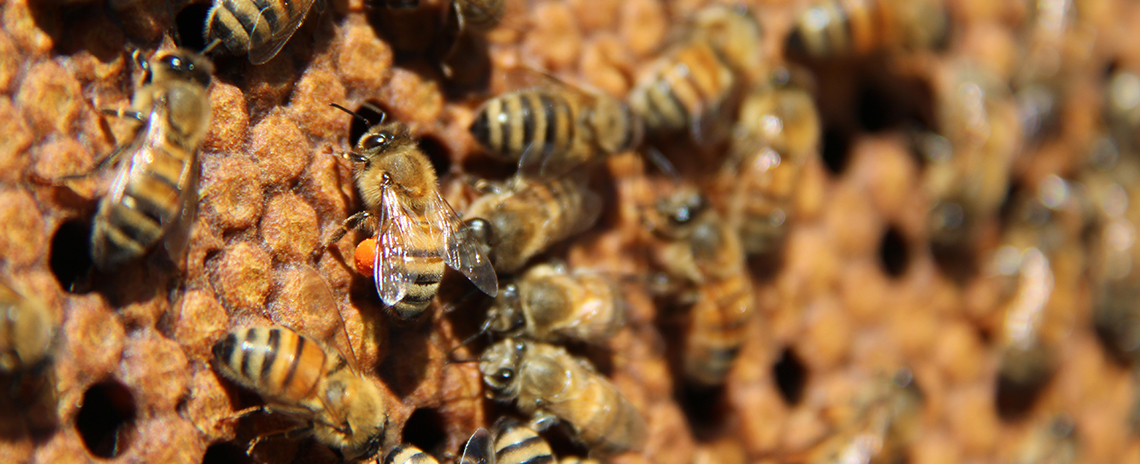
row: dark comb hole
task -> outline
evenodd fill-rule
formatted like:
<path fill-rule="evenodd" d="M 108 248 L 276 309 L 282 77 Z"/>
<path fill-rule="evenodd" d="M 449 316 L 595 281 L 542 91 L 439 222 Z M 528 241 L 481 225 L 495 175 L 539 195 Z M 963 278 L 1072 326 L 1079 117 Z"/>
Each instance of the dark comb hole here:
<path fill-rule="evenodd" d="M 880 242 L 879 251 L 880 262 L 884 270 L 888 276 L 895 278 L 902 276 L 906 272 L 909 262 L 909 252 L 905 238 L 896 227 L 892 225 L 885 232 Z"/>
<path fill-rule="evenodd" d="M 371 126 L 379 123 L 384 115 L 384 110 L 376 101 L 367 101 L 362 105 L 355 109 L 356 114 L 362 116 L 367 122 L 358 118 L 353 118 L 351 122 L 350 129 L 349 140 L 354 146 Z"/>
<path fill-rule="evenodd" d="M 437 454 L 446 445 L 447 437 L 444 427 L 445 421 L 443 417 L 437 410 L 429 408 L 421 408 L 415 410 L 404 425 L 403 432 L 403 442 L 414 445 L 430 454 Z"/>
<path fill-rule="evenodd" d="M 699 440 L 710 440 L 723 433 L 724 419 L 722 398 L 724 397 L 724 387 L 702 387 L 691 386 L 679 390 L 677 398 L 688 421 L 695 437 Z"/>
<path fill-rule="evenodd" d="M 837 175 L 841 174 L 846 167 L 851 147 L 851 136 L 844 131 L 833 128 L 827 128 L 823 134 L 822 149 L 822 157 L 825 165 L 830 173 Z"/>
<path fill-rule="evenodd" d="M 134 431 L 134 423 L 136 415 L 136 406 L 134 398 L 128 388 L 115 380 L 93 385 L 85 392 L 80 409 L 75 419 L 75 426 L 85 445 L 91 454 L 101 458 L 112 458 L 122 454 L 130 444 Z"/>
<path fill-rule="evenodd" d="M 784 348 L 780 358 L 773 367 L 773 375 L 776 381 L 781 396 L 787 405 L 797 405 L 802 399 L 807 379 L 807 370 L 802 361 L 791 348 Z"/>
<path fill-rule="evenodd" d="M 74 291 L 89 272 L 93 265 L 90 250 L 90 229 L 86 223 L 78 221 L 69 221 L 63 223 L 57 230 L 52 239 L 49 261 L 49 266 L 61 287 L 69 291 Z"/>
<path fill-rule="evenodd" d="M 177 13 L 175 20 L 175 26 L 180 43 L 180 47 L 192 50 L 203 50 L 207 44 L 204 35 L 205 23 L 210 5 L 209 3 L 194 3 L 187 6 Z"/>
<path fill-rule="evenodd" d="M 430 135 L 424 135 L 419 139 L 418 146 L 430 160 L 437 174 L 441 176 L 451 171 L 451 160 L 450 151 L 446 144 L 437 137 Z"/>
<path fill-rule="evenodd" d="M 877 86 L 864 83 L 858 95 L 857 108 L 859 122 L 863 129 L 872 132 L 877 132 L 886 129 L 897 118 L 893 104 L 885 91 Z"/>
<path fill-rule="evenodd" d="M 218 443 L 208 447 L 202 461 L 202 464 L 252 464 L 253 460 L 246 454 L 245 450 L 231 443 Z"/>

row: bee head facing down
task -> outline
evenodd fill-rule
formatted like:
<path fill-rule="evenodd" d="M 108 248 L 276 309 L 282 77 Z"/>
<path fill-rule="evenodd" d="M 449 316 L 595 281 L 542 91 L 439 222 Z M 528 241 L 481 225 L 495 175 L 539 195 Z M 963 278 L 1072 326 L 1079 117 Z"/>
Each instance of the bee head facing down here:
<path fill-rule="evenodd" d="M 669 239 L 678 239 L 689 235 L 700 217 L 708 210 L 707 200 L 696 189 L 682 188 L 665 198 L 658 201 L 655 207 L 657 217 L 650 226 L 655 233 Z"/>
<path fill-rule="evenodd" d="M 506 333 L 515 331 L 524 327 L 526 323 L 525 316 L 522 309 L 519 291 L 517 284 L 511 283 L 501 289 L 488 313 L 487 329 L 497 333 Z"/>
<path fill-rule="evenodd" d="M 150 60 L 145 70 L 144 82 L 148 84 L 154 82 L 167 82 L 176 80 L 192 82 L 205 87 L 209 86 L 213 72 L 213 65 L 208 59 L 197 53 L 187 50 L 179 49 L 169 52 L 159 53 Z"/>
<path fill-rule="evenodd" d="M 489 388 L 487 395 L 490 398 L 501 401 L 507 401 L 516 397 L 519 393 L 519 383 L 518 378 L 519 370 L 528 347 L 525 341 L 507 338 L 487 348 L 480 357 L 479 368 L 485 383 Z"/>
<path fill-rule="evenodd" d="M 325 387 L 324 400 L 331 412 L 344 419 L 340 427 L 329 427 L 317 422 L 314 431 L 320 441 L 332 444 L 339 444 L 338 449 L 345 453 L 346 457 L 367 457 L 377 454 L 382 444 L 383 436 L 388 424 L 384 397 L 374 383 L 352 372 L 346 370 L 343 375 L 331 376 Z"/>

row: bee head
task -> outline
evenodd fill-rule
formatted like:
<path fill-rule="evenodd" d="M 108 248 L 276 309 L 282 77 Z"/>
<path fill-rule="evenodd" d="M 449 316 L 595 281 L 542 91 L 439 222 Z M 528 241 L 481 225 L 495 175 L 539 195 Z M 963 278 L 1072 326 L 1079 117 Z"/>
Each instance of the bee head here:
<path fill-rule="evenodd" d="M 361 137 L 356 146 L 356 152 L 362 154 L 364 158 L 368 159 L 406 147 L 414 146 L 414 142 L 409 134 L 405 125 L 397 122 L 381 123 L 373 126 Z"/>
<path fill-rule="evenodd" d="M 194 52 L 179 49 L 171 52 L 161 53 L 152 58 L 146 67 L 144 81 L 150 83 L 156 80 L 180 80 L 193 82 L 205 87 L 210 84 L 213 67 L 212 63 L 206 58 Z"/>
<path fill-rule="evenodd" d="M 512 399 L 518 395 L 518 371 L 528 347 L 525 341 L 506 338 L 485 350 L 480 359 L 479 368 L 485 383 L 489 388 L 488 396 L 494 399 L 504 401 Z"/>
<path fill-rule="evenodd" d="M 657 214 L 663 220 L 655 227 L 661 232 L 671 236 L 680 235 L 687 231 L 706 210 L 708 205 L 703 195 L 692 189 L 681 189 L 671 195 L 659 201 L 656 206 Z"/>

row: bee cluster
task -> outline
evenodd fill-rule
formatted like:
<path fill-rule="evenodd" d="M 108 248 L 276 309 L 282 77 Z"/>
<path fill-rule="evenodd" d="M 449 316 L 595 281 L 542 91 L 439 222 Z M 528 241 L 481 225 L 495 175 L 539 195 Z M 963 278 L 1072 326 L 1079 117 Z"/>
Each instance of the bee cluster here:
<path fill-rule="evenodd" d="M 112 458 L 134 462 L 760 462 L 1134 462 L 1140 457 L 1140 274 L 1134 270 L 1140 184 L 1140 50 L 1128 40 L 1140 8 L 1127 0 L 804 0 L 775 2 L 522 0 L 251 0 L 179 1 L 10 0 L 0 5 L 0 164 L 0 340 L 0 461 L 86 462 Z"/>

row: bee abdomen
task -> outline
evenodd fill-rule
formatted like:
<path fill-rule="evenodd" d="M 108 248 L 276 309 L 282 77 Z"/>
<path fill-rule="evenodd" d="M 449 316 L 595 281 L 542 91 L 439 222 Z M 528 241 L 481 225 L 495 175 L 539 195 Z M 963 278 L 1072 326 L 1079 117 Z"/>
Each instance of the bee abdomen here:
<path fill-rule="evenodd" d="M 424 312 L 436 295 L 444 272 L 445 265 L 437 252 L 432 251 L 430 255 L 425 257 L 419 262 L 417 268 L 413 270 L 414 278 L 409 284 L 405 297 L 390 308 L 397 317 L 405 320 L 417 317 Z"/>
<path fill-rule="evenodd" d="M 423 452 L 417 447 L 410 445 L 398 445 L 391 450 L 385 458 L 383 464 L 438 464 L 438 460 Z"/>
<path fill-rule="evenodd" d="M 530 428 L 514 422 L 507 425 L 500 430 L 495 441 L 495 450 L 496 464 L 549 464 L 555 462 L 550 445 Z"/>
<path fill-rule="evenodd" d="M 649 129 L 655 131 L 683 129 L 722 103 L 734 83 L 733 72 L 708 44 L 701 43 L 688 46 L 678 51 L 669 64 L 638 85 L 630 95 L 630 104 L 640 115 Z"/>
<path fill-rule="evenodd" d="M 254 327 L 232 332 L 213 346 L 213 353 L 220 372 L 228 378 L 267 397 L 277 399 L 290 399 L 294 402 L 308 397 L 315 391 L 323 375 L 328 355 L 320 345 L 290 330 L 278 327 Z"/>
<path fill-rule="evenodd" d="M 528 150 L 541 150 L 544 155 L 569 151 L 576 137 L 575 114 L 568 102 L 562 97 L 544 92 L 534 91 L 520 91 L 489 100 L 471 125 L 470 132 L 484 146 L 499 155 L 517 160 Z"/>

